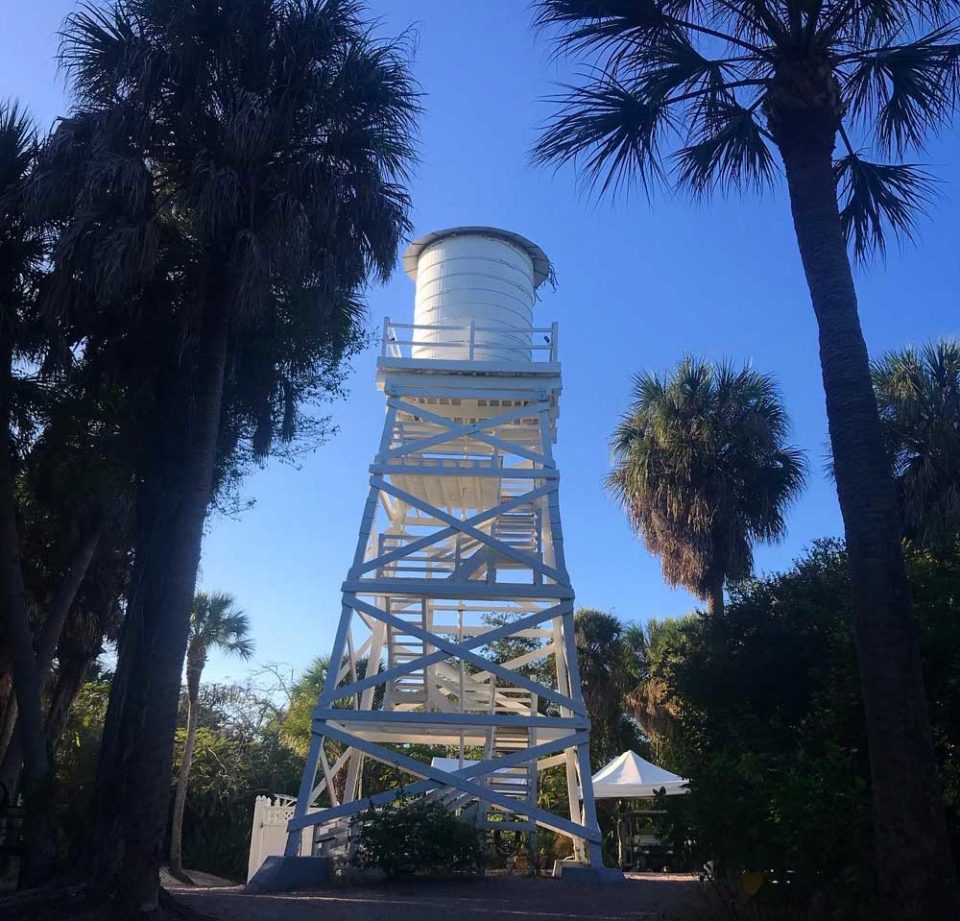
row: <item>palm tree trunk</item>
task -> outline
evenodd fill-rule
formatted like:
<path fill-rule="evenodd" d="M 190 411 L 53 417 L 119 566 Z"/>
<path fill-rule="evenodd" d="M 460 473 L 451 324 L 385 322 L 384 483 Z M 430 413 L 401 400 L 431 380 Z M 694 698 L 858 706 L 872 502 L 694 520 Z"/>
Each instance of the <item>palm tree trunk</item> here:
<path fill-rule="evenodd" d="M 171 841 L 169 863 L 170 872 L 181 879 L 185 877 L 182 862 L 182 836 L 185 805 L 191 765 L 196 741 L 199 711 L 198 701 L 200 681 L 203 665 L 202 659 L 198 662 L 191 649 L 188 655 L 187 679 L 188 709 L 187 728 L 175 797 L 171 829 Z"/>
<path fill-rule="evenodd" d="M 49 798 L 50 766 L 42 720 L 41 687 L 33 645 L 33 633 L 29 622 L 19 549 L 15 491 L 16 487 L 13 448 L 10 440 L 12 355 L 7 330 L 0 330 L 0 483 L 0 609 L 3 613 L 4 629 L 12 648 L 13 656 L 14 688 L 24 765 L 23 790 L 27 813 L 23 834 L 24 846 L 21 885 L 29 885 L 42 880 L 53 858 L 52 838 L 42 824 L 32 820 L 45 812 L 44 801 Z"/>
<path fill-rule="evenodd" d="M 17 705 L 13 687 L 13 676 L 12 671 L 0 677 L 0 682 L 3 686 L 4 703 L 0 710 L 0 763 L 4 759 L 13 738 L 17 720 Z M 4 790 L 0 787 L 0 802 L 3 801 Z"/>
<path fill-rule="evenodd" d="M 37 663 L 41 684 L 46 682 L 67 617 L 99 545 L 104 528 L 103 518 L 98 515 L 95 521 L 86 527 L 71 554 L 67 566 L 36 639 Z"/>
<path fill-rule="evenodd" d="M 15 719 L 15 700 L 13 688 L 13 680 L 12 665 L 8 660 L 9 651 L 4 643 L 0 655 L 0 696 L 0 758 L 2 758 L 10 739 L 13 728 L 12 724 Z"/>
<path fill-rule="evenodd" d="M 132 919 L 157 910 L 159 894 L 159 873 L 168 814 L 173 747 L 182 672 L 205 518 L 213 487 L 228 338 L 226 306 L 222 298 L 207 302 L 195 374 L 185 381 L 170 381 L 179 394 L 186 388 L 187 397 L 170 402 L 158 424 L 167 427 L 159 453 L 138 491 L 134 566 L 131 592 L 105 726 L 93 807 L 95 822 L 91 840 L 89 872 L 96 886 L 117 897 Z"/>
<path fill-rule="evenodd" d="M 916 625 L 904 566 L 893 481 L 885 453 L 849 260 L 841 229 L 832 161 L 834 130 L 811 130 L 809 123 L 780 141 L 800 252 L 818 324 L 822 372 L 838 496 L 844 524 L 854 596 L 853 631 L 857 651 L 868 738 L 880 908 L 885 918 L 907 921 L 956 917 L 956 878 L 950 852 L 924 690 Z"/>
<path fill-rule="evenodd" d="M 725 608 L 724 589 L 724 580 L 722 577 L 718 580 L 714 580 L 714 584 L 710 587 L 709 594 L 707 598 L 707 611 L 710 616 L 722 616 Z"/>
<path fill-rule="evenodd" d="M 99 543 L 103 530 L 102 522 L 86 530 L 73 551 L 65 573 L 52 602 L 47 617 L 34 639 L 36 679 L 41 695 L 48 683 L 52 664 L 64 623 Z M 0 788 L 13 800 L 16 796 L 24 755 L 18 711 L 15 699 L 9 707 L 2 729 L 3 737 L 9 729 L 9 736 L 0 748 Z M 50 796 L 34 802 L 34 808 L 50 809 L 54 805 Z M 36 822 L 50 825 L 51 817 L 38 817 Z M 50 742 L 49 730 L 45 730 L 46 740 Z"/>
<path fill-rule="evenodd" d="M 45 723 L 45 727 L 50 753 L 56 755 L 70 709 L 82 686 L 91 664 L 99 653 L 88 656 L 70 659 L 61 662 L 55 682 L 50 693 L 50 702 Z"/>

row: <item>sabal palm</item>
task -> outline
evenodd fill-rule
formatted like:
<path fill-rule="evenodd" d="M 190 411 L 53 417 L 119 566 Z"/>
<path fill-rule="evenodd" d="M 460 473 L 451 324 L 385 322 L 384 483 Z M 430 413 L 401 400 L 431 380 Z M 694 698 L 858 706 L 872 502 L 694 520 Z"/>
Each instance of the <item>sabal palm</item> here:
<path fill-rule="evenodd" d="M 633 403 L 613 435 L 614 468 L 607 478 L 608 487 L 619 500 L 650 551 L 660 557 L 664 576 L 670 585 L 682 585 L 707 602 L 710 613 L 722 612 L 725 582 L 749 577 L 753 568 L 753 544 L 779 540 L 785 533 L 785 511 L 803 488 L 805 464 L 801 452 L 786 443 L 790 423 L 772 378 L 752 370 L 686 358 L 669 375 L 641 374 L 634 383 Z"/>
<path fill-rule="evenodd" d="M 31 359 L 39 319 L 38 292 L 46 250 L 43 228 L 29 214 L 26 190 L 37 163 L 38 143 L 34 126 L 24 110 L 14 102 L 0 102 L 0 605 L 4 650 L 13 666 L 13 693 L 4 712 L 3 743 L 9 743 L 16 724 L 18 741 L 3 753 L 12 774 L 2 771 L 11 789 L 23 755 L 22 791 L 28 808 L 23 835 L 24 845 L 21 884 L 30 886 L 42 880 L 53 858 L 53 843 L 45 817 L 50 761 L 44 734 L 41 695 L 44 671 L 38 666 L 25 589 L 18 504 L 18 469 L 22 447 L 32 436 L 29 388 L 22 371 L 24 359 Z"/>
<path fill-rule="evenodd" d="M 190 618 L 190 633 L 186 658 L 186 676 L 188 707 L 187 726 L 173 810 L 169 866 L 172 873 L 183 877 L 182 854 L 182 836 L 184 812 L 193 754 L 196 742 L 199 712 L 199 692 L 202 673 L 210 651 L 214 649 L 246 659 L 252 655 L 255 646 L 249 635 L 249 622 L 245 613 L 238 609 L 234 597 L 227 593 L 199 593 L 195 597 Z"/>
<path fill-rule="evenodd" d="M 715 188 L 741 190 L 774 185 L 782 161 L 802 263 L 819 328 L 820 356 L 837 489 L 844 523 L 854 595 L 853 620 L 869 738 L 880 901 L 887 916 L 900 921 L 948 915 L 957 911 L 956 875 L 951 859 L 924 696 L 916 630 L 900 543 L 895 491 L 884 447 L 846 243 L 862 258 L 884 248 L 890 233 L 911 235 L 916 215 L 932 191 L 926 173 L 909 161 L 931 133 L 951 118 L 960 99 L 960 4 L 955 0 L 928 3 L 909 0 L 706 0 L 535 0 L 540 24 L 556 32 L 558 45 L 591 65 L 580 84 L 566 91 L 538 146 L 538 159 L 558 164 L 577 162 L 589 180 L 607 192 L 634 178 L 649 189 L 660 181 L 703 195 Z"/>
<path fill-rule="evenodd" d="M 374 38 L 356 0 L 115 0 L 103 9 L 87 5 L 66 20 L 62 59 L 74 84 L 76 108 L 57 130 L 35 196 L 68 225 L 56 251 L 58 317 L 136 402 L 130 411 L 131 434 L 141 466 L 137 501 L 138 541 L 127 619 L 101 752 L 90 852 L 93 875 L 137 913 L 150 909 L 158 897 L 156 861 L 165 821 L 176 707 L 205 515 L 212 499 L 248 461 L 265 458 L 276 437 L 288 442 L 304 420 L 303 403 L 340 391 L 342 363 L 362 342 L 362 290 L 370 278 L 388 275 L 408 223 L 405 181 L 418 105 L 402 48 Z"/>
<path fill-rule="evenodd" d="M 584 702 L 591 721 L 591 759 L 594 767 L 598 768 L 627 748 L 637 747 L 640 735 L 628 715 L 629 696 L 640 679 L 639 672 L 643 662 L 642 649 L 637 646 L 638 632 L 631 626 L 624 625 L 614 614 L 593 609 L 581 608 L 575 613 L 575 641 Z"/>
<path fill-rule="evenodd" d="M 960 339 L 942 339 L 918 349 L 910 348 L 887 354 L 873 366 L 873 376 L 888 450 L 893 461 L 905 536 L 922 546 L 939 551 L 954 549 L 960 539 Z"/>

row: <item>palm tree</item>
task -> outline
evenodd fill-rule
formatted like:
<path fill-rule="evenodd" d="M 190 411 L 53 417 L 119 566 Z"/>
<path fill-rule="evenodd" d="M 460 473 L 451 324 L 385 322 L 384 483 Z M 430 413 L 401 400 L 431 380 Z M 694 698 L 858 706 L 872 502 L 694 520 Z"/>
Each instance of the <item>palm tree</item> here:
<path fill-rule="evenodd" d="M 575 640 L 584 701 L 591 723 L 591 765 L 595 770 L 626 749 L 639 747 L 641 741 L 638 727 L 630 718 L 627 708 L 630 693 L 640 679 L 639 672 L 643 662 L 642 651 L 636 646 L 637 630 L 630 625 L 625 625 L 613 614 L 593 609 L 581 608 L 575 614 Z"/>
<path fill-rule="evenodd" d="M 637 680 L 627 696 L 628 710 L 640 726 L 652 747 L 655 761 L 659 762 L 670 753 L 670 745 L 677 736 L 679 712 L 676 702 L 670 698 L 665 678 L 669 667 L 668 655 L 679 641 L 685 619 L 670 619 L 662 621 L 651 620 L 644 627 L 632 626 L 637 635 L 634 641 L 640 663 Z"/>
<path fill-rule="evenodd" d="M 195 597 L 190 618 L 190 632 L 186 658 L 186 675 L 188 708 L 186 733 L 176 791 L 172 821 L 169 867 L 172 874 L 189 882 L 184 873 L 182 863 L 182 836 L 184 812 L 189 780 L 189 776 L 198 728 L 200 681 L 210 650 L 214 648 L 247 659 L 253 654 L 254 644 L 248 634 L 249 624 L 247 616 L 237 608 L 234 597 L 227 593 L 212 593 L 199 592 Z"/>
<path fill-rule="evenodd" d="M 918 350 L 911 348 L 889 353 L 874 365 L 873 376 L 886 441 L 893 463 L 905 536 L 919 545 L 938 551 L 952 551 L 960 538 L 960 339 L 941 339 Z"/>
<path fill-rule="evenodd" d="M 328 428 L 302 411 L 303 403 L 341 393 L 344 362 L 363 344 L 363 289 L 369 280 L 388 276 L 408 225 L 407 171 L 412 162 L 417 99 L 403 47 L 374 37 L 356 0 L 114 0 L 107 7 L 85 6 L 66 19 L 61 58 L 73 83 L 75 108 L 58 126 L 35 189 L 38 201 L 61 215 L 67 229 L 56 252 L 51 306 L 73 321 L 87 355 L 101 359 L 105 375 L 136 399 L 128 414 L 128 437 L 138 461 L 134 570 L 100 758 L 88 858 L 99 889 L 118 895 L 132 916 L 154 910 L 159 899 L 157 862 L 167 817 L 173 736 L 205 515 L 244 469 L 300 434 L 322 436 Z"/>
<path fill-rule="evenodd" d="M 28 813 L 24 825 L 24 864 L 20 880 L 27 885 L 40 880 L 52 861 L 53 851 L 46 820 L 49 804 L 50 761 L 44 733 L 42 713 L 43 668 L 38 665 L 25 584 L 18 510 L 18 476 L 23 447 L 31 433 L 29 400 L 23 399 L 29 387 L 22 373 L 23 365 L 38 354 L 36 334 L 38 293 L 46 252 L 43 229 L 29 214 L 26 190 L 37 162 L 38 142 L 32 121 L 16 103 L 0 102 L 0 604 L 4 649 L 13 675 L 12 692 L 4 714 L 4 741 L 12 742 L 15 725 L 18 752 L 22 753 L 23 775 L 22 789 Z M 13 791 L 3 789 L 0 797 L 7 798 Z M 18 758 L 13 775 L 20 773 Z"/>
<path fill-rule="evenodd" d="M 908 920 L 956 915 L 958 898 L 927 713 L 915 624 L 900 541 L 895 489 L 885 451 L 847 247 L 861 259 L 883 248 L 890 233 L 912 234 L 916 214 L 931 194 L 929 176 L 906 158 L 922 147 L 926 137 L 951 118 L 959 99 L 960 53 L 957 0 L 929 3 L 912 0 L 761 0 L 536 0 L 539 24 L 556 34 L 558 47 L 587 62 L 588 72 L 562 94 L 536 150 L 540 162 L 578 164 L 589 181 L 606 193 L 635 178 L 648 190 L 661 181 L 704 195 L 714 188 L 742 190 L 772 185 L 777 173 L 776 149 L 783 165 L 801 259 L 819 329 L 820 357 L 837 489 L 844 525 L 854 592 L 853 621 L 868 731 L 880 902 L 887 917 Z M 870 159 L 874 147 L 886 163 Z"/>
<path fill-rule="evenodd" d="M 664 577 L 670 585 L 683 585 L 707 603 L 710 614 L 722 614 L 726 581 L 747 578 L 753 571 L 753 543 L 779 540 L 785 532 L 785 511 L 803 488 L 805 464 L 800 451 L 784 443 L 790 423 L 772 379 L 747 367 L 736 369 L 727 364 L 714 365 L 687 357 L 668 375 L 642 374 L 635 380 L 632 405 L 613 435 L 614 468 L 607 479 L 608 487 L 624 506 L 636 531 L 642 536 L 650 552 L 660 556 Z"/>

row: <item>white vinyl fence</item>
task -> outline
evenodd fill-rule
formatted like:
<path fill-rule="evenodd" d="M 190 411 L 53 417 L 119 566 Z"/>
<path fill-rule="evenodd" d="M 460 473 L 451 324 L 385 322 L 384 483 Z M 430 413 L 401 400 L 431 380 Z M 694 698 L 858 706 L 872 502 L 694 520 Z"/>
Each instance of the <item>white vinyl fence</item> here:
<path fill-rule="evenodd" d="M 295 798 L 281 795 L 272 797 L 266 796 L 258 796 L 255 801 L 248 866 L 247 881 L 253 876 L 268 856 L 283 855 L 287 837 L 286 826 L 294 812 Z M 307 855 L 311 854 L 313 828 L 309 827 L 302 830 L 300 854 Z"/>

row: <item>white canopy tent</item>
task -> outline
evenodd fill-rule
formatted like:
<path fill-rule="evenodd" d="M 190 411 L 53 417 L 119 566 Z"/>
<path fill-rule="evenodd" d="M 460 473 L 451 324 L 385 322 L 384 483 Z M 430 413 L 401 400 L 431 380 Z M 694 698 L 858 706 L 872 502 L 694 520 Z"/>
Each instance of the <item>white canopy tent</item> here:
<path fill-rule="evenodd" d="M 592 777 L 594 795 L 596 799 L 607 798 L 629 799 L 634 798 L 652 798 L 662 788 L 667 795 L 685 794 L 689 792 L 687 780 L 647 761 L 630 749 L 607 764 Z"/>
<path fill-rule="evenodd" d="M 592 777 L 594 795 L 596 799 L 651 799 L 662 789 L 667 796 L 690 793 L 687 780 L 643 759 L 632 750 L 628 750 L 607 764 Z M 647 869 L 651 853 L 650 846 L 662 849 L 661 842 L 652 834 L 643 833 L 644 829 L 639 823 L 655 813 L 645 809 L 618 813 L 617 828 L 618 865 L 624 868 Z"/>

